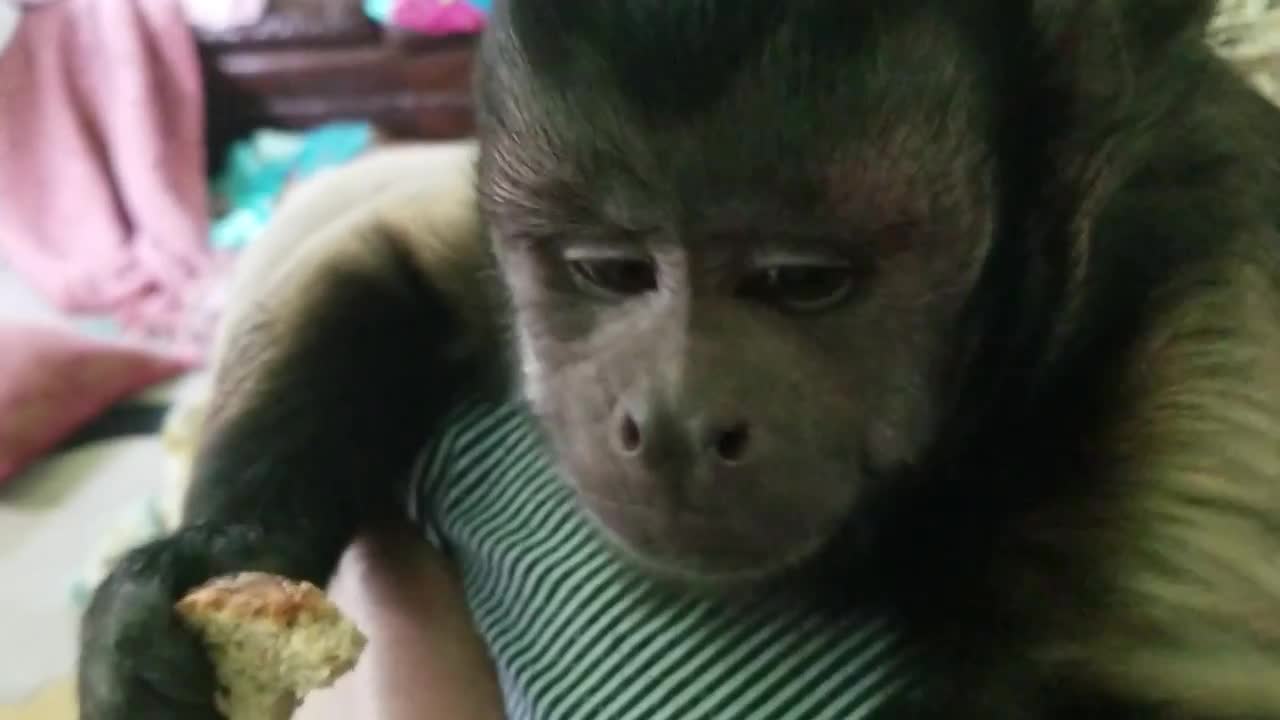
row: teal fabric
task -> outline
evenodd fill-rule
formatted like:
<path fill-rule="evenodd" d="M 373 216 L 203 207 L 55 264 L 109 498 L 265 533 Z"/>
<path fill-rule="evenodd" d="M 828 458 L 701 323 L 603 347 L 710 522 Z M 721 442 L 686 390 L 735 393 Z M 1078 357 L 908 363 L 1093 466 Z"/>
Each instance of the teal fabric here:
<path fill-rule="evenodd" d="M 496 659 L 510 719 L 518 720 L 846 720 L 889 717 L 886 703 L 912 684 L 911 655 L 889 621 L 870 613 L 836 620 L 803 607 L 779 608 L 745 598 L 735 605 L 662 589 L 619 560 L 576 510 L 569 490 L 560 482 L 531 420 L 516 406 L 470 402 L 448 422 L 448 431 L 422 456 L 410 503 L 414 519 L 459 563 L 470 608 Z"/>
<path fill-rule="evenodd" d="M 374 21 L 380 24 L 389 24 L 391 12 L 393 5 L 393 0 L 364 0 L 363 7 L 365 14 Z"/>
<path fill-rule="evenodd" d="M 224 171 L 213 181 L 213 192 L 226 211 L 211 225 L 210 238 L 212 246 L 219 249 L 240 249 L 252 241 L 268 225 L 279 198 L 289 182 L 304 178 L 322 169 L 343 164 L 369 148 L 374 138 L 372 126 L 362 122 L 328 124 L 300 133 L 263 129 L 231 146 Z"/>

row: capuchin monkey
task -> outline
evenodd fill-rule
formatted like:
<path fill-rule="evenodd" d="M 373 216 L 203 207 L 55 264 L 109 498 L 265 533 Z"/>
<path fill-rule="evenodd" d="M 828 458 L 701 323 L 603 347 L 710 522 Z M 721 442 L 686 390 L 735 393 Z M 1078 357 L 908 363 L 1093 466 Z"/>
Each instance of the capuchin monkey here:
<path fill-rule="evenodd" d="M 479 50 L 477 206 L 460 199 L 449 232 L 391 217 L 374 229 L 327 228 L 323 250 L 279 277 L 273 300 L 235 320 L 182 529 L 128 554 L 97 592 L 84 622 L 80 672 L 82 718 L 210 718 L 208 662 L 169 609 L 177 596 L 211 576 L 254 567 L 324 584 L 354 534 L 399 512 L 413 458 L 464 393 L 517 391 L 539 424 L 583 512 L 631 562 L 692 592 L 813 592 L 839 608 L 872 601 L 892 612 L 928 652 L 929 698 L 911 712 L 933 718 L 1280 720 L 1280 115 L 1205 46 L 1209 0 L 637 0 L 588 3 L 500 0 Z"/>

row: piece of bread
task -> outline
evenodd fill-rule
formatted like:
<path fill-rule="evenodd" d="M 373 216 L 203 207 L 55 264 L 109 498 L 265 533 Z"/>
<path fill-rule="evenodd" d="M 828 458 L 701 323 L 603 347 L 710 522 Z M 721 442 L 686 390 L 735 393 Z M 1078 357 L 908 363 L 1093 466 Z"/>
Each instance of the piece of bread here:
<path fill-rule="evenodd" d="M 217 708 L 230 720 L 288 720 L 308 692 L 328 686 L 354 667 L 367 639 L 315 585 L 264 573 L 250 572 L 215 579 L 190 592 L 175 605 L 179 616 L 204 639 L 222 688 L 216 699 Z"/>

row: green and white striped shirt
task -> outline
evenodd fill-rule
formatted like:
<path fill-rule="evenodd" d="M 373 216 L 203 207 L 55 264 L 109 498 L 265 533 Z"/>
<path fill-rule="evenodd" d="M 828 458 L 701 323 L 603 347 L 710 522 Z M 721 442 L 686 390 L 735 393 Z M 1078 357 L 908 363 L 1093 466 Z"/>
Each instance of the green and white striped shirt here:
<path fill-rule="evenodd" d="M 837 620 L 804 609 L 722 604 L 704 596 L 679 595 L 650 582 L 611 552 L 575 508 L 569 489 L 560 482 L 534 423 L 519 406 L 470 402 L 445 425 L 448 429 L 422 456 L 412 501 L 415 519 L 460 567 L 469 604 L 497 665 L 511 720 L 847 720 L 887 717 L 886 701 L 907 687 L 909 657 L 903 643 L 887 621 L 872 614 Z"/>

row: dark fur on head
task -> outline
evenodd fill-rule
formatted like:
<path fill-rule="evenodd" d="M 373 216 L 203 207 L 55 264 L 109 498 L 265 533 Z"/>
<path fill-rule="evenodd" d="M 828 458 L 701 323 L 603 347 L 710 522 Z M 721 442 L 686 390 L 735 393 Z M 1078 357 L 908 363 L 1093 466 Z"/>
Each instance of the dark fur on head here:
<path fill-rule="evenodd" d="M 1086 326 L 1100 317 L 1130 333 L 1122 310 L 1099 315 L 1089 304 L 1120 299 L 1084 292 L 1091 264 L 1103 260 L 1105 273 L 1150 273 L 1150 263 L 1118 263 L 1091 247 L 1093 223 L 1158 148 L 1195 130 L 1170 118 L 1170 108 L 1192 99 L 1197 84 L 1174 74 L 1202 72 L 1204 49 L 1191 39 L 1208 3 L 1168 3 L 1157 24 L 1133 2 L 993 3 L 938 1 L 859 3 L 813 1 L 792 3 L 500 2 L 481 66 L 481 189 L 501 257 L 522 256 L 507 267 L 529 364 L 549 374 L 534 381 L 538 399 L 579 409 L 588 402 L 585 384 L 599 388 L 598 413 L 608 414 L 635 377 L 613 377 L 606 350 L 651 366 L 703 366 L 716 358 L 618 350 L 629 336 L 650 349 L 663 345 L 629 305 L 594 314 L 578 303 L 556 255 L 574 243 L 677 245 L 689 253 L 738 252 L 794 241 L 825 244 L 865 266 L 863 298 L 818 318 L 782 319 L 766 312 L 731 320 L 735 341 L 755 343 L 759 373 L 740 368 L 735 380 L 747 386 L 779 387 L 788 368 L 826 357 L 833 364 L 785 387 L 814 404 L 802 409 L 766 394 L 759 409 L 737 408 L 739 415 L 785 407 L 799 428 L 812 416 L 823 426 L 791 442 L 793 472 L 843 475 L 856 489 L 829 492 L 869 495 L 873 478 L 914 477 L 979 446 L 992 428 L 1016 428 L 1106 332 Z M 619 472 L 615 466 L 585 470 L 601 437 L 565 436 L 583 424 L 548 410 L 548 421 L 583 483 Z M 704 301 L 684 299 L 671 306 L 686 314 L 653 327 L 677 334 L 675 353 L 691 353 L 688 339 L 709 343 L 705 329 L 691 332 Z M 824 470 L 814 452 L 831 437 L 842 449 L 825 451 L 846 460 Z M 592 379 L 542 387 L 569 377 L 562 365 L 579 364 Z M 851 496 L 828 505 L 846 518 L 855 506 Z M 810 518 L 807 529 L 827 538 L 833 525 Z M 1135 276 L 1131 288 L 1146 288 L 1154 279 Z M 878 367 L 858 367 L 869 356 Z"/>
<path fill-rule="evenodd" d="M 726 575 L 754 574 L 792 565 L 816 553 L 848 516 L 871 474 L 893 475 L 922 461 L 954 398 L 943 381 L 966 356 L 947 353 L 992 240 L 1004 171 L 987 150 L 998 131 L 985 31 L 973 35 L 946 14 L 901 8 L 878 15 L 861 9 L 851 43 L 830 30 L 843 5 L 822 4 L 825 16 L 704 3 L 685 8 L 634 3 L 624 7 L 663 28 L 684 21 L 688 32 L 666 33 L 656 55 L 704 57 L 703 43 L 729 42 L 716 32 L 754 28 L 731 68 L 713 63 L 696 107 L 673 116 L 647 90 L 610 79 L 628 72 L 632 50 L 610 55 L 595 20 L 538 21 L 554 11 L 516 4 L 500 8 L 488 55 L 502 59 L 485 81 L 481 185 L 516 311 L 534 404 L 588 504 L 654 542 L 653 553 L 677 571 L 683 534 L 712 557 L 731 548 L 760 547 L 726 561 Z M 821 313 L 791 315 L 737 292 L 762 260 L 755 254 L 847 263 L 855 274 L 857 299 Z M 661 267 L 652 302 L 591 303 L 576 288 L 561 254 L 585 248 L 642 255 Z M 751 427 L 762 455 L 728 474 L 703 464 L 685 427 L 704 414 Z M 652 432 L 662 448 L 643 468 L 612 456 L 607 435 L 622 404 L 661 404 Z M 556 27 L 554 41 L 578 48 L 569 63 L 540 60 L 542 38 L 530 33 Z M 716 562 L 694 553 L 683 559 L 716 575 Z M 785 485 L 778 480 L 793 473 L 811 479 Z"/>
<path fill-rule="evenodd" d="M 677 4 L 645 1 L 579 4 L 569 3 L 517 3 L 510 7 L 510 28 L 527 59 L 552 83 L 557 76 L 582 76 L 583 71 L 600 73 L 609 86 L 627 88 L 632 101 L 661 113 L 689 113 L 715 100 L 744 62 L 749 62 L 777 30 L 787 14 L 786 4 L 764 0 L 747 0 L 734 4 L 710 0 L 698 0 Z"/>

